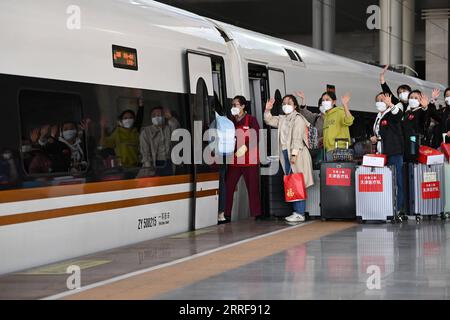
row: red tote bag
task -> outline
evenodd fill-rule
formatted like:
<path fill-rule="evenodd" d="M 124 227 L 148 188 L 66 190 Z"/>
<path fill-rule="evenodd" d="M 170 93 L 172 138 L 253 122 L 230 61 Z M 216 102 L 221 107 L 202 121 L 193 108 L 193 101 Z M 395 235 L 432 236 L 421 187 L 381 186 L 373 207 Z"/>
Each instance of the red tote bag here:
<path fill-rule="evenodd" d="M 293 202 L 307 199 L 307 196 L 303 173 L 295 173 L 284 176 L 284 180 L 285 200 L 287 202 Z"/>

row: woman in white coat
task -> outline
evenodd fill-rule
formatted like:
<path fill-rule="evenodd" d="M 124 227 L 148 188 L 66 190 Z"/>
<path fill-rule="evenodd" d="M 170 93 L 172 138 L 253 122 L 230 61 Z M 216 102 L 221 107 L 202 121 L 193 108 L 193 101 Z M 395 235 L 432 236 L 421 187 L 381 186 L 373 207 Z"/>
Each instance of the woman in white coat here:
<path fill-rule="evenodd" d="M 284 115 L 276 116 L 272 116 L 271 112 L 275 100 L 271 99 L 266 104 L 264 119 L 267 124 L 278 129 L 279 157 L 285 175 L 292 173 L 303 173 L 306 187 L 307 188 L 313 185 L 313 173 L 311 157 L 306 145 L 307 137 L 306 131 L 310 124 L 301 114 L 297 112 L 299 106 L 296 98 L 292 95 L 288 95 L 283 98 L 283 109 Z M 290 222 L 301 222 L 306 221 L 304 217 L 306 204 L 305 200 L 293 202 L 293 214 L 285 219 Z"/>

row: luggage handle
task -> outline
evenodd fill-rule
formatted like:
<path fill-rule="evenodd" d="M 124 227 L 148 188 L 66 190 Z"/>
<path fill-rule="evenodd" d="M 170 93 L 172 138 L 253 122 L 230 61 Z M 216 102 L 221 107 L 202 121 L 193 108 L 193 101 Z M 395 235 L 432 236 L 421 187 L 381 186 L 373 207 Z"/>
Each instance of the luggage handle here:
<path fill-rule="evenodd" d="M 450 139 L 450 137 L 448 137 L 446 133 L 441 134 L 443 135 L 443 141 L 444 145 L 446 142 L 446 138 Z"/>
<path fill-rule="evenodd" d="M 351 139 L 345 138 L 335 138 L 335 148 L 339 147 L 338 146 L 338 142 L 341 141 L 345 141 L 346 143 L 346 149 L 349 149 L 349 140 Z"/>

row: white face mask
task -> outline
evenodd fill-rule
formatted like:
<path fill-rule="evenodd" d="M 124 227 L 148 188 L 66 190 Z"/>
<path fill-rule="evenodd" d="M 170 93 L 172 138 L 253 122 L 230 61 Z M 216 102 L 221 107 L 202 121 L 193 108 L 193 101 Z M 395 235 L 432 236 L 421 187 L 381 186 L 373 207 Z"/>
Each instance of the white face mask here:
<path fill-rule="evenodd" d="M 323 114 L 325 114 L 326 111 L 324 106 L 322 104 L 319 108 L 320 112 Z"/>
<path fill-rule="evenodd" d="M 163 121 L 163 118 L 161 116 L 157 116 L 152 118 L 152 123 L 157 126 L 160 125 L 162 125 Z"/>
<path fill-rule="evenodd" d="M 23 145 L 21 148 L 22 153 L 24 153 L 31 152 L 32 150 L 32 146 L 30 145 Z"/>
<path fill-rule="evenodd" d="M 231 109 L 231 113 L 234 117 L 235 116 L 239 115 L 240 111 L 240 108 L 236 107 L 232 107 Z"/>
<path fill-rule="evenodd" d="M 408 102 L 410 107 L 414 109 L 420 106 L 420 104 L 419 100 L 415 99 L 409 99 Z"/>
<path fill-rule="evenodd" d="M 132 127 L 134 123 L 134 119 L 128 118 L 130 119 L 126 119 L 122 120 L 122 123 L 123 127 L 128 129 Z"/>
<path fill-rule="evenodd" d="M 404 101 L 402 102 L 407 102 L 408 100 L 409 92 L 407 91 L 403 91 L 405 92 L 401 92 L 399 96 L 400 100 Z"/>
<path fill-rule="evenodd" d="M 66 130 L 62 132 L 62 135 L 63 137 L 66 141 L 71 140 L 75 137 L 76 137 L 77 133 L 77 131 L 73 129 L 71 130 Z"/>
<path fill-rule="evenodd" d="M 450 105 L 450 97 L 446 97 L 445 100 L 446 104 L 449 105 Z"/>
<path fill-rule="evenodd" d="M 9 160 L 13 157 L 12 156 L 11 152 L 7 152 L 3 153 L 3 157 L 5 160 Z"/>
<path fill-rule="evenodd" d="M 386 104 L 383 102 L 376 102 L 376 107 L 379 112 L 383 113 L 387 108 Z"/>
<path fill-rule="evenodd" d="M 332 101 L 322 101 L 322 106 L 324 107 L 325 111 L 327 111 L 331 109 L 332 107 Z"/>
<path fill-rule="evenodd" d="M 282 109 L 285 114 L 289 114 L 293 112 L 294 108 L 292 105 L 286 104 L 282 106 Z"/>

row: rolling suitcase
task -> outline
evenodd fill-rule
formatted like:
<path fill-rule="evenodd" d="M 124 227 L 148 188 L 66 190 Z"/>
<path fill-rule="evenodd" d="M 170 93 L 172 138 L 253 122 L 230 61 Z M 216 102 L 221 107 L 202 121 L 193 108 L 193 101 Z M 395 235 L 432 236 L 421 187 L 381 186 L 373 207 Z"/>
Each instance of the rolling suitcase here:
<path fill-rule="evenodd" d="M 444 210 L 445 216 L 447 219 L 450 212 L 450 163 L 448 158 L 446 157 L 445 161 L 444 162 L 444 185 L 445 201 Z M 445 144 L 447 136 L 447 135 L 443 133 L 443 140 Z"/>
<path fill-rule="evenodd" d="M 334 219 L 356 219 L 355 185 L 355 164 L 352 162 L 343 162 L 339 163 L 329 162 L 324 162 L 321 164 L 320 177 L 320 194 L 321 204 L 320 202 L 321 216 L 321 220 Z"/>
<path fill-rule="evenodd" d="M 383 221 L 390 220 L 394 223 L 396 220 L 396 176 L 394 167 L 371 167 L 361 166 L 356 169 L 355 176 L 356 188 L 356 215 L 359 221 L 363 222 L 368 221 Z"/>
<path fill-rule="evenodd" d="M 307 194 L 308 196 L 306 202 L 306 212 L 310 218 L 319 217 L 320 217 L 320 170 L 315 170 L 314 169 L 313 174 L 314 185 L 307 189 Z"/>
<path fill-rule="evenodd" d="M 416 221 L 420 222 L 423 216 L 428 216 L 430 220 L 431 217 L 441 215 L 441 218 L 445 219 L 444 208 L 444 164 L 432 165 L 428 165 L 413 163 L 409 164 L 410 195 L 409 199 L 410 203 L 410 210 L 411 214 L 416 216 Z"/>
<path fill-rule="evenodd" d="M 444 164 L 444 178 L 445 186 L 444 184 L 445 196 L 445 202 L 444 211 L 447 218 L 450 211 L 450 163 L 446 160 Z"/>
<path fill-rule="evenodd" d="M 279 164 L 278 172 L 273 175 L 266 175 L 262 176 L 263 182 L 262 201 L 264 216 L 268 217 L 270 216 L 278 218 L 283 218 L 291 215 L 293 210 L 292 209 L 292 204 L 285 202 L 284 183 L 283 179 L 284 177 L 284 172 L 282 168 L 281 164 Z M 279 161 L 278 159 L 275 161 Z"/>

